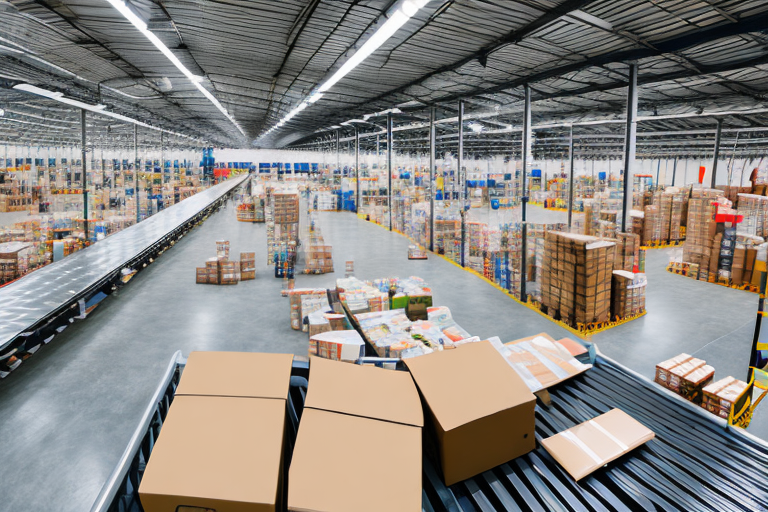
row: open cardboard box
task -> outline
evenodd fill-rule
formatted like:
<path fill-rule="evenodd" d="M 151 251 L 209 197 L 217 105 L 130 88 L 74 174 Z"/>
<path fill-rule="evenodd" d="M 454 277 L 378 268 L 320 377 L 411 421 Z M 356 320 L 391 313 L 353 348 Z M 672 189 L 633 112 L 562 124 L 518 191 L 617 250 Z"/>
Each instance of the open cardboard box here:
<path fill-rule="evenodd" d="M 148 463 L 139 488 L 140 501 L 145 512 L 181 512 L 185 507 L 224 512 L 271 512 L 282 510 L 284 437 L 286 426 L 286 401 L 289 389 L 293 355 L 226 352 L 194 352 L 189 356 L 174 399 Z"/>
<path fill-rule="evenodd" d="M 420 512 L 422 491 L 422 436 L 423 414 L 417 389 L 409 373 L 312 357 L 310 361 L 310 381 L 288 478 L 288 510 L 295 512 Z"/>
<path fill-rule="evenodd" d="M 447 350 L 405 360 L 406 365 L 413 376 L 429 415 L 430 440 L 436 450 L 446 486 L 469 478 L 531 451 L 535 448 L 534 428 L 535 424 L 534 411 L 536 398 L 523 381 L 488 341 L 459 345 L 455 350 Z"/>

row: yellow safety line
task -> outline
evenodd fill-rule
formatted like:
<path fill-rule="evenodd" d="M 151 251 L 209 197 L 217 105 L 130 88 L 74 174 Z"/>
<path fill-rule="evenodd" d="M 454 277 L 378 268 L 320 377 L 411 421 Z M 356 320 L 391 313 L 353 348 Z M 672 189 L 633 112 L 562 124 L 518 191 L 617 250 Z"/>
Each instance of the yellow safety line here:
<path fill-rule="evenodd" d="M 508 290 L 471 268 L 463 267 L 459 264 L 446 256 L 424 248 L 425 251 L 428 251 L 460 269 L 465 271 L 478 277 L 498 290 L 502 292 L 519 304 L 524 306 L 538 313 L 542 316 L 572 333 L 582 339 L 589 340 L 593 334 L 605 331 L 609 329 L 623 324 L 645 315 L 647 311 L 616 321 L 602 322 L 605 326 L 590 328 L 585 327 L 583 331 L 573 327 L 546 314 L 532 301 L 524 302 L 515 296 Z M 386 229 L 388 227 L 373 221 L 366 221 Z M 399 231 L 395 229 L 391 230 L 409 239 L 408 237 Z M 363 214 L 357 214 L 360 219 L 365 220 Z"/>
<path fill-rule="evenodd" d="M 735 285 L 730 285 L 716 281 L 702 281 L 697 279 L 694 281 L 698 281 L 707 283 L 716 284 L 725 287 L 737 290 L 746 291 L 750 293 L 755 293 L 759 294 L 759 288 L 749 284 L 739 286 Z M 692 279 L 689 275 L 681 273 L 683 272 L 682 267 L 679 271 L 675 270 L 674 266 L 670 264 L 665 268 L 668 272 L 673 274 Z"/>
<path fill-rule="evenodd" d="M 661 243 L 654 243 L 650 245 L 641 246 L 641 249 L 647 250 L 652 249 L 662 249 L 667 248 L 678 247 L 682 245 L 686 240 L 678 240 L 680 241 Z"/>

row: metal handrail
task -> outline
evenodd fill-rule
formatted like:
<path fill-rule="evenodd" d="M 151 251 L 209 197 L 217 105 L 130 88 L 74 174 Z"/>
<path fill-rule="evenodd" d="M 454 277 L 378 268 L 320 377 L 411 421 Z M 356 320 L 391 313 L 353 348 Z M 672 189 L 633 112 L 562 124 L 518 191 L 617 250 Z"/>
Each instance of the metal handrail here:
<path fill-rule="evenodd" d="M 135 456 L 139 449 L 157 409 L 159 403 L 163 398 L 178 366 L 186 364 L 186 360 L 179 349 L 172 357 L 161 382 L 154 394 L 128 444 L 117 465 L 106 481 L 92 507 L 90 512 L 107 512 L 128 472 Z"/>

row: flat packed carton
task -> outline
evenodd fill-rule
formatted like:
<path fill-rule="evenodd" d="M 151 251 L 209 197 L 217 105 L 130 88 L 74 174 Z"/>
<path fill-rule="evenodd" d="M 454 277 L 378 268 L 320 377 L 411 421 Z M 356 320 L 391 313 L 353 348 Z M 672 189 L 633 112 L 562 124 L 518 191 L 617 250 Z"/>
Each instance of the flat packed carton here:
<path fill-rule="evenodd" d="M 481 473 L 535 449 L 534 425 L 535 397 L 523 381 L 488 341 L 461 345 L 457 348 L 404 360 L 418 387 L 425 407 L 429 412 L 430 441 L 435 445 L 446 485 L 450 485 Z"/>
<path fill-rule="evenodd" d="M 422 483 L 422 429 L 424 418 L 418 391 L 409 373 L 367 366 L 353 365 L 312 357 L 310 361 L 310 383 L 288 477 L 288 510 L 296 512 L 389 512 L 394 511 L 421 512 Z M 373 440 L 380 442 L 379 449 L 361 449 Z M 396 485 L 382 489 L 382 482 L 391 481 L 396 474 Z"/>
<path fill-rule="evenodd" d="M 293 355 L 287 354 L 236 352 L 205 352 L 195 351 L 190 354 L 176 391 L 176 396 L 195 395 L 287 399 L 289 387 Z"/>
<path fill-rule="evenodd" d="M 541 441 L 541 443 L 554 459 L 577 481 L 590 474 L 601 467 L 654 438 L 654 433 L 620 409 L 615 409 Z"/>
<path fill-rule="evenodd" d="M 139 489 L 140 500 L 145 512 L 176 512 L 182 507 L 197 507 L 201 510 L 214 510 L 218 512 L 272 512 L 281 509 L 283 449 L 286 405 L 285 400 L 202 396 L 177 396 L 174 400 L 147 465 Z"/>

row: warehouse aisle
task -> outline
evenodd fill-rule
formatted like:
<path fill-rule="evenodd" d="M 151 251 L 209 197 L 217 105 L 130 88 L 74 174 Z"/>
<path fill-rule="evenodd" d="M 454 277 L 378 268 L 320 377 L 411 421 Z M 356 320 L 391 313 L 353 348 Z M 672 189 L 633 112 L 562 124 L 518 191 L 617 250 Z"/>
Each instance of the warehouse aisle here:
<path fill-rule="evenodd" d="M 13 441 L 6 443 L 4 464 L 0 468 L 0 490 L 4 494 L 1 510 L 87 511 L 123 451 L 172 354 L 177 350 L 233 350 L 307 353 L 307 334 L 290 330 L 288 301 L 279 294 L 282 284 L 266 265 L 266 226 L 236 222 L 232 203 L 191 232 L 116 295 L 106 300 L 85 322 L 75 324 L 3 382 L 0 397 L 0 436 Z M 691 281 L 663 272 L 665 250 L 649 253 L 648 316 L 593 337 L 605 354 L 650 377 L 655 363 L 684 350 L 705 358 L 716 364 L 718 375 L 742 375 L 746 363 L 756 300 L 754 295 Z M 354 260 L 357 277 L 367 279 L 391 275 L 419 275 L 433 287 L 435 303 L 451 307 L 458 322 L 471 333 L 484 337 L 497 335 L 504 341 L 545 331 L 558 338 L 570 334 L 532 310 L 523 307 L 477 277 L 432 254 L 427 262 L 407 260 L 408 239 L 346 213 L 321 213 L 318 218 L 326 240 L 333 245 L 336 274 L 298 276 L 296 286 L 332 286 L 338 276 L 343 276 L 345 260 Z M 194 269 L 214 254 L 216 239 L 230 239 L 234 258 L 241 252 L 257 252 L 257 279 L 231 286 L 195 285 Z M 768 439 L 766 423 L 749 428 L 752 433 Z"/>

